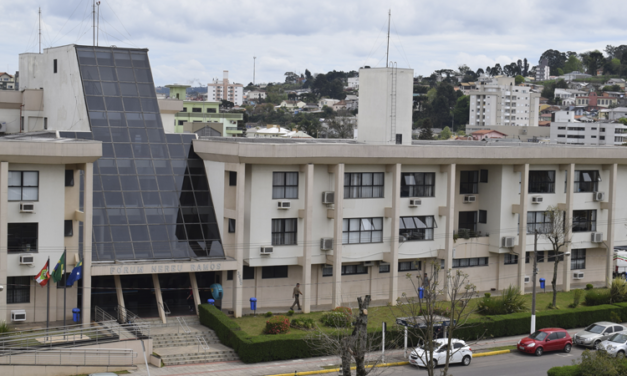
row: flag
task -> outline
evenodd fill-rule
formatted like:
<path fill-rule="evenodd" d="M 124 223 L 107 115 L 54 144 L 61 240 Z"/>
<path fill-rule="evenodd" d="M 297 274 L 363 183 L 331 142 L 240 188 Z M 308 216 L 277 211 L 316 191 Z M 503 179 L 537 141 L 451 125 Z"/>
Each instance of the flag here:
<path fill-rule="evenodd" d="M 79 262 L 73 269 L 70 275 L 67 280 L 67 286 L 70 287 L 77 281 L 82 278 L 82 261 L 79 261 Z"/>
<path fill-rule="evenodd" d="M 60 259 L 57 263 L 51 275 L 53 282 L 57 283 L 63 279 L 63 276 L 66 268 L 65 261 L 66 251 L 65 253 L 65 250 Z"/>
<path fill-rule="evenodd" d="M 49 260 L 48 260 L 45 265 L 38 274 L 37 274 L 35 278 L 36 282 L 40 284 L 40 286 L 45 287 L 48 282 L 50 278 L 49 269 Z"/>

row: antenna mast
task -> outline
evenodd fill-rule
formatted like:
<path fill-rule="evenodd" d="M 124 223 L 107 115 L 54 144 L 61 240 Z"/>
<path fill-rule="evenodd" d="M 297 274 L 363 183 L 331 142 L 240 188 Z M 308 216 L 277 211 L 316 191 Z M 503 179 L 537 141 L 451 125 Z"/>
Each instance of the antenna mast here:
<path fill-rule="evenodd" d="M 99 44 L 99 7 L 101 2 L 99 1 L 97 1 L 96 4 L 98 8 L 97 9 L 97 19 L 96 36 L 96 46 L 100 45 Z"/>
<path fill-rule="evenodd" d="M 93 37 L 93 46 L 97 45 L 96 44 L 96 15 L 95 6 L 96 8 L 95 0 L 93 0 L 92 11 L 92 19 Z"/>
<path fill-rule="evenodd" d="M 255 83 L 255 79 L 256 63 L 256 56 L 253 57 L 254 61 L 253 76 L 253 86 Z"/>
<path fill-rule="evenodd" d="M 390 31 L 391 13 L 391 9 L 389 10 L 388 27 L 387 42 L 386 61 L 386 68 L 388 67 L 389 61 L 389 49 Z"/>
<path fill-rule="evenodd" d="M 41 9 L 39 6 L 39 54 L 41 54 Z"/>

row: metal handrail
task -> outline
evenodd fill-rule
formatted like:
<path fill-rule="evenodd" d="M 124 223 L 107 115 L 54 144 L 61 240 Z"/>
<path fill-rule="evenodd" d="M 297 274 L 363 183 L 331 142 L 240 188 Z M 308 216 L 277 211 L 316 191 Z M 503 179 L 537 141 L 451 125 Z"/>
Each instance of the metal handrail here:
<path fill-rule="evenodd" d="M 103 309 L 98 306 L 95 306 L 94 313 L 94 318 L 96 322 L 115 321 L 117 321 L 117 319 Z"/>
<path fill-rule="evenodd" d="M 129 366 L 133 365 L 133 359 L 139 355 L 131 349 L 57 349 L 53 350 L 31 350 L 11 351 L 0 356 L 0 364 L 11 365 L 66 365 L 68 366 L 85 365 Z"/>
<path fill-rule="evenodd" d="M 179 324 L 179 330 L 182 328 L 185 333 L 191 333 L 191 330 L 188 325 L 184 318 L 180 316 L 178 316 L 176 317 Z"/>
<path fill-rule="evenodd" d="M 162 310 L 163 310 L 165 315 L 170 315 L 171 313 L 171 311 L 168 306 L 166 302 L 164 301 L 162 302 L 158 302 L 159 305 L 160 303 Z"/>
<path fill-rule="evenodd" d="M 117 308 L 118 314 L 118 322 L 122 323 L 129 323 L 148 324 L 143 320 L 136 314 L 132 312 L 124 307 L 120 305 L 119 304 Z"/>

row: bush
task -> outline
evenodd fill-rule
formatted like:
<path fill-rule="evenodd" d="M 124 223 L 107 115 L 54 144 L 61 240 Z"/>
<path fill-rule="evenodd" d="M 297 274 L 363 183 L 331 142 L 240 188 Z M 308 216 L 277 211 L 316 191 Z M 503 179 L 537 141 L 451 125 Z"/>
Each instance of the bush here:
<path fill-rule="evenodd" d="M 328 327 L 333 327 L 337 328 L 342 327 L 349 327 L 351 323 L 351 317 L 348 313 L 333 310 L 333 312 L 324 312 L 320 320 L 322 324 Z"/>
<path fill-rule="evenodd" d="M 287 316 L 293 316 L 294 314 L 294 310 L 290 310 L 287 312 Z"/>
<path fill-rule="evenodd" d="M 486 293 L 488 292 L 484 293 L 484 297 L 486 298 L 490 298 L 491 297 L 491 293 Z"/>
<path fill-rule="evenodd" d="M 305 329 L 305 330 L 309 329 L 313 329 L 315 327 L 315 323 L 313 319 L 309 318 L 297 318 L 292 320 L 290 324 L 292 328 Z"/>
<path fill-rule="evenodd" d="M 265 315 L 265 317 L 271 317 L 273 315 L 272 312 L 267 312 Z"/>
<path fill-rule="evenodd" d="M 591 284 L 587 284 L 586 286 L 586 290 L 591 290 L 593 289 L 593 285 Z"/>
<path fill-rule="evenodd" d="M 611 302 L 614 303 L 624 302 L 627 301 L 627 281 L 621 278 L 615 278 L 612 282 L 610 290 L 610 294 Z"/>
<path fill-rule="evenodd" d="M 289 332 L 290 325 L 289 320 L 286 316 L 279 315 L 271 318 L 266 322 L 265 333 L 268 334 L 283 334 Z"/>
<path fill-rule="evenodd" d="M 609 291 L 596 291 L 592 290 L 587 292 L 585 298 L 585 302 L 586 306 L 596 306 L 610 303 L 611 296 Z"/>
<path fill-rule="evenodd" d="M 337 308 L 333 309 L 333 312 L 341 312 L 347 315 L 352 315 L 352 309 L 348 307 L 335 307 Z"/>
<path fill-rule="evenodd" d="M 582 353 L 581 362 L 579 366 L 580 375 L 585 376 L 595 376 L 599 375 L 610 376 L 618 376 L 627 374 L 627 368 L 625 363 L 622 359 L 609 356 L 606 351 L 597 351 L 591 352 L 590 350 L 586 350 Z"/>
<path fill-rule="evenodd" d="M 577 308 L 579 305 L 581 301 L 581 298 L 583 294 L 583 290 L 578 289 L 574 291 L 573 303 L 568 307 L 572 308 Z"/>
<path fill-rule="evenodd" d="M 567 366 L 562 366 L 554 367 L 548 370 L 547 373 L 548 376 L 580 376 L 581 374 L 579 370 L 579 366 L 577 365 L 569 365 Z"/>
<path fill-rule="evenodd" d="M 507 289 L 503 290 L 502 297 L 491 298 L 488 294 L 478 302 L 478 309 L 479 313 L 487 315 L 499 315 L 520 312 L 527 308 L 523 297 L 517 287 L 510 285 Z"/>
<path fill-rule="evenodd" d="M 6 321 L 0 321 L 0 333 L 8 333 L 10 330 L 9 326 Z"/>

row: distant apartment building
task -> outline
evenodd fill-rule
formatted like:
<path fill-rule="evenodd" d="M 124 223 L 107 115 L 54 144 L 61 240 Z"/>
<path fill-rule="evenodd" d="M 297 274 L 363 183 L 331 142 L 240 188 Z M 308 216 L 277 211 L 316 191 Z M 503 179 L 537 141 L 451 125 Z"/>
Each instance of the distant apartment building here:
<path fill-rule="evenodd" d="M 580 90 L 572 89 L 566 89 L 556 88 L 554 94 L 555 98 L 558 98 L 563 99 L 576 97 L 587 96 L 588 93 L 584 91 Z"/>
<path fill-rule="evenodd" d="M 536 69 L 536 81 L 544 81 L 549 79 L 550 75 L 550 68 L 548 64 L 548 60 L 547 59 L 544 59 L 540 60 L 539 64 Z"/>
<path fill-rule="evenodd" d="M 470 98 L 469 126 L 487 126 L 502 125 L 525 126 L 538 126 L 538 113 L 540 94 L 533 92 L 527 86 L 514 86 L 514 78 L 510 77 L 500 77 L 486 78 L 477 83 L 477 89 L 468 91 Z"/>
<path fill-rule="evenodd" d="M 618 97 L 613 97 L 604 92 L 600 97 L 596 92 L 591 92 L 586 96 L 581 96 L 576 98 L 575 105 L 580 106 L 603 107 L 608 108 L 612 105 L 617 105 Z"/>
<path fill-rule="evenodd" d="M 349 78 L 348 79 L 348 88 L 351 89 L 358 89 L 359 87 L 359 77 L 351 77 Z"/>
<path fill-rule="evenodd" d="M 248 100 L 254 100 L 265 99 L 266 97 L 266 92 L 264 91 L 248 91 L 246 94 L 247 101 Z"/>
<path fill-rule="evenodd" d="M 550 128 L 550 135 L 551 143 L 562 144 L 582 145 L 603 146 L 620 146 L 627 142 L 627 126 L 620 123 L 615 123 L 605 122 L 601 123 L 597 122 L 587 123 L 575 120 L 575 112 L 571 111 L 559 111 L 552 114 L 553 117 Z"/>
<path fill-rule="evenodd" d="M 223 100 L 227 100 L 239 106 L 243 104 L 243 85 L 241 84 L 229 82 L 228 75 L 228 71 L 224 70 L 223 73 L 223 79 L 221 80 L 216 79 L 207 85 L 208 87 L 207 97 L 209 101 L 215 101 L 219 102 Z"/>

